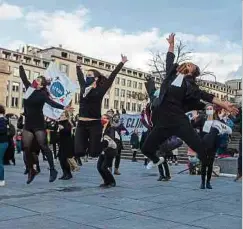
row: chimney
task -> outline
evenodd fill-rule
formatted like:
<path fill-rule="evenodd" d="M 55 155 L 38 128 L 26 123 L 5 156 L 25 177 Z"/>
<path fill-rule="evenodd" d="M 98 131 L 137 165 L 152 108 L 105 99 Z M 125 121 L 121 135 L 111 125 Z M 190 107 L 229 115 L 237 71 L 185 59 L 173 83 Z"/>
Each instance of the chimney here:
<path fill-rule="evenodd" d="M 59 48 L 62 48 L 62 44 L 59 44 Z"/>

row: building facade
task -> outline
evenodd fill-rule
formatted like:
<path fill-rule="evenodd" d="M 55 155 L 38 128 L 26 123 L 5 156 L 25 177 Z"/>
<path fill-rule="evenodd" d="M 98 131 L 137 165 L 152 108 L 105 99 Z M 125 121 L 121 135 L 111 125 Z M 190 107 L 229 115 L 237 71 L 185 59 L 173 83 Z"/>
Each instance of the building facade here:
<path fill-rule="evenodd" d="M 111 72 L 115 69 L 116 64 L 93 58 L 84 55 L 80 53 L 73 52 L 62 48 L 61 46 L 57 47 L 52 47 L 45 49 L 40 49 L 30 46 L 26 46 L 21 50 L 14 51 L 0 48 L 0 103 L 5 105 L 7 113 L 12 113 L 18 115 L 23 112 L 23 96 L 25 92 L 25 89 L 19 76 L 19 61 L 22 57 L 25 60 L 23 64 L 28 78 L 31 81 L 40 75 L 43 75 L 45 70 L 53 59 L 59 66 L 61 71 L 65 73 L 70 77 L 72 81 L 78 83 L 76 73 L 76 64 L 77 60 L 81 60 L 84 74 L 90 69 L 96 69 L 106 76 L 109 76 Z M 121 111 L 124 107 L 127 113 L 134 114 L 140 113 L 145 106 L 147 102 L 146 90 L 144 86 L 145 79 L 148 73 L 133 69 L 124 67 L 116 78 L 114 83 L 105 96 L 102 103 L 102 112 L 105 112 L 109 109 Z M 227 99 L 233 101 L 237 94 L 236 89 L 233 89 L 229 86 L 215 82 L 205 81 L 200 81 L 200 87 L 204 90 L 211 92 L 221 99 Z M 72 105 L 74 108 L 76 113 L 78 112 L 79 98 L 79 90 L 73 95 Z M 158 75 L 153 75 L 158 87 L 161 81 Z"/>
<path fill-rule="evenodd" d="M 23 97 L 25 90 L 23 85 L 19 76 L 19 61 L 22 57 L 24 60 L 23 66 L 30 81 L 31 81 L 40 75 L 43 75 L 45 70 L 53 59 L 59 66 L 61 71 L 65 73 L 70 77 L 72 81 L 77 83 L 76 68 L 76 64 L 77 60 L 81 60 L 84 74 L 90 69 L 96 69 L 106 76 L 109 76 L 116 66 L 116 64 L 111 63 L 85 56 L 79 53 L 66 50 L 61 47 L 53 47 L 41 50 L 27 45 L 23 50 L 13 51 L 0 48 L 0 81 L 1 79 L 0 103 L 5 105 L 7 113 L 12 113 L 18 115 L 23 112 Z M 144 84 L 147 73 L 140 71 L 124 67 L 116 78 L 112 86 L 104 97 L 102 105 L 102 112 L 105 112 L 109 109 L 121 111 L 124 107 L 127 113 L 136 114 L 141 112 L 146 103 L 146 96 Z M 79 96 L 79 90 L 73 95 L 72 105 L 77 113 L 78 112 Z"/>
<path fill-rule="evenodd" d="M 235 101 L 237 104 L 241 104 L 242 102 L 242 79 L 236 79 L 232 80 L 226 81 L 226 86 L 227 86 L 232 89 L 235 90 Z"/>

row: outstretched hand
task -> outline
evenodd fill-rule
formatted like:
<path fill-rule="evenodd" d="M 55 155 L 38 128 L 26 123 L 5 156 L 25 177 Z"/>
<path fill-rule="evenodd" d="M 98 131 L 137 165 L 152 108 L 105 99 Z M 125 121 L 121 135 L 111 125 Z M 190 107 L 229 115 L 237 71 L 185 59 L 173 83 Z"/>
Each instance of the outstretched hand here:
<path fill-rule="evenodd" d="M 166 39 L 169 44 L 172 45 L 174 44 L 175 40 L 175 34 L 173 33 L 171 33 L 167 39 Z"/>
<path fill-rule="evenodd" d="M 70 106 L 66 106 L 64 109 L 65 111 L 72 112 L 74 111 L 74 108 L 69 105 Z"/>
<path fill-rule="evenodd" d="M 78 58 L 76 66 L 77 65 L 79 67 L 81 67 L 82 61 L 83 60 L 79 59 Z"/>
<path fill-rule="evenodd" d="M 226 101 L 222 103 L 224 103 L 224 108 L 233 115 L 237 115 L 239 112 L 239 110 L 236 106 L 229 102 Z"/>
<path fill-rule="evenodd" d="M 124 64 L 128 61 L 127 56 L 126 56 L 122 54 L 121 55 L 121 62 Z"/>

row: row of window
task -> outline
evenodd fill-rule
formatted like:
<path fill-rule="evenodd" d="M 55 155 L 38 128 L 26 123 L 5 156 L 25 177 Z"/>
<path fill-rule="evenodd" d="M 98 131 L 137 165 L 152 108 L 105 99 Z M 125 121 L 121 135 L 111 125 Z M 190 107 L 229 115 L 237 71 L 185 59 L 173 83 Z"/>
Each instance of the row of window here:
<path fill-rule="evenodd" d="M 135 93 L 134 91 L 132 92 L 128 90 L 127 91 L 123 89 L 115 88 L 115 96 L 125 98 L 125 97 L 129 98 L 133 98 L 131 97 L 135 98 L 136 91 Z"/>
<path fill-rule="evenodd" d="M 135 81 L 131 82 L 133 81 L 129 80 L 126 81 L 126 79 L 117 77 L 115 81 L 115 82 L 117 85 L 121 84 L 121 86 L 133 87 L 134 88 L 142 89 L 142 83 L 138 83 Z"/>
<path fill-rule="evenodd" d="M 122 101 L 114 100 L 113 108 L 116 110 L 121 110 L 125 108 L 128 111 L 137 112 L 141 112 L 142 110 L 142 104 L 133 103 L 127 102 L 126 105 L 124 101 Z M 104 100 L 104 109 L 110 109 L 109 104 L 109 100 L 110 99 L 106 98 Z"/>
<path fill-rule="evenodd" d="M 204 85 L 211 88 L 220 90 L 226 92 L 227 91 L 231 93 L 233 93 L 233 90 L 229 89 L 226 87 L 219 86 L 211 83 L 205 82 L 203 82 Z"/>
<path fill-rule="evenodd" d="M 60 64 L 60 71 L 64 73 L 68 74 L 68 65 L 62 64 Z M 15 67 L 13 69 L 13 76 L 18 77 L 19 77 L 19 68 Z M 27 69 L 25 69 L 25 72 L 28 79 L 31 79 L 31 71 Z M 34 71 L 33 74 L 33 79 L 35 79 L 39 76 L 40 76 L 41 73 L 39 72 Z"/>

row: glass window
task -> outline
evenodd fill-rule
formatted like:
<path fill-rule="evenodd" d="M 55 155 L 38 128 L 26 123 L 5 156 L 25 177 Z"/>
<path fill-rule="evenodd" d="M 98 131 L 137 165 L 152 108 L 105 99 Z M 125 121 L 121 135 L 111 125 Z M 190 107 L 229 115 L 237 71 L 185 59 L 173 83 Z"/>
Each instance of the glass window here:
<path fill-rule="evenodd" d="M 132 111 L 135 112 L 136 110 L 136 103 L 132 103 Z"/>
<path fill-rule="evenodd" d="M 135 80 L 133 83 L 133 88 L 137 88 L 137 82 Z"/>
<path fill-rule="evenodd" d="M 131 87 L 131 80 L 127 80 L 127 87 Z"/>
<path fill-rule="evenodd" d="M 40 76 L 40 73 L 38 72 L 33 72 L 33 79 L 35 79 Z"/>
<path fill-rule="evenodd" d="M 115 80 L 115 83 L 119 85 L 120 81 L 120 78 L 118 76 Z"/>
<path fill-rule="evenodd" d="M 19 77 L 19 68 L 14 67 L 13 70 L 13 75 L 17 77 Z"/>
<path fill-rule="evenodd" d="M 131 98 L 131 91 L 127 91 L 127 98 Z"/>
<path fill-rule="evenodd" d="M 126 104 L 126 110 L 129 111 L 130 111 L 130 103 L 128 101 Z"/>
<path fill-rule="evenodd" d="M 20 83 L 13 82 L 12 85 L 12 91 L 15 92 L 19 92 Z"/>
<path fill-rule="evenodd" d="M 115 88 L 115 96 L 119 96 L 119 89 L 117 88 Z"/>
<path fill-rule="evenodd" d="M 118 100 L 114 100 L 114 109 L 118 109 L 119 103 L 119 101 Z"/>
<path fill-rule="evenodd" d="M 121 97 L 125 97 L 125 90 L 123 88 L 121 91 Z"/>
<path fill-rule="evenodd" d="M 17 108 L 18 107 L 18 103 L 19 99 L 18 97 L 12 97 L 11 104 L 11 106 Z"/>
<path fill-rule="evenodd" d="M 139 84 L 138 88 L 141 89 L 142 89 L 142 83 L 139 83 Z"/>
<path fill-rule="evenodd" d="M 121 85 L 124 86 L 126 85 L 126 80 L 124 79 L 121 80 Z"/>
<path fill-rule="evenodd" d="M 105 109 L 109 109 L 109 100 L 110 99 L 106 98 L 104 100 L 104 107 Z"/>

